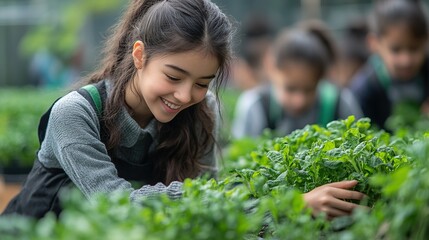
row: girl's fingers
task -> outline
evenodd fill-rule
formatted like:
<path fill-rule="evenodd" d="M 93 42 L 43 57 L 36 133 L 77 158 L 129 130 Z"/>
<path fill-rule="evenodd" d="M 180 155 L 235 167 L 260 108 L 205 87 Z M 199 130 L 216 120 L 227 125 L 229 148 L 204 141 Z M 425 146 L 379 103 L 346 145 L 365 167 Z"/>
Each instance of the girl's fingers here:
<path fill-rule="evenodd" d="M 347 190 L 339 188 L 331 188 L 330 191 L 333 197 L 340 199 L 349 199 L 360 200 L 364 198 L 365 196 L 365 194 L 355 191 Z"/>
<path fill-rule="evenodd" d="M 358 181 L 354 180 L 349 180 L 351 181 L 347 181 L 335 182 L 324 185 L 324 186 L 328 186 L 338 188 L 345 189 L 349 189 L 357 185 L 358 183 Z"/>
<path fill-rule="evenodd" d="M 327 208 L 322 212 L 325 212 L 328 218 L 328 219 L 332 219 L 336 217 L 351 215 L 349 214 L 351 213 L 347 212 L 334 208 Z"/>
<path fill-rule="evenodd" d="M 353 180 L 354 181 L 349 181 L 337 182 L 320 186 L 321 187 L 316 188 L 309 192 L 304 194 L 304 199 L 307 204 L 314 210 L 313 214 L 317 215 L 321 212 L 324 212 L 330 218 L 347 215 L 351 214 L 355 208 L 359 207 L 360 205 L 344 201 L 345 199 L 349 199 L 360 200 L 365 197 L 365 194 L 347 189 L 354 187 L 358 182 Z"/>
<path fill-rule="evenodd" d="M 346 212 L 347 214 L 351 214 L 354 209 L 358 207 L 359 207 L 359 205 L 352 203 L 348 202 L 335 198 L 333 198 L 330 203 L 330 207 L 333 208 L 337 209 L 343 212 Z"/>

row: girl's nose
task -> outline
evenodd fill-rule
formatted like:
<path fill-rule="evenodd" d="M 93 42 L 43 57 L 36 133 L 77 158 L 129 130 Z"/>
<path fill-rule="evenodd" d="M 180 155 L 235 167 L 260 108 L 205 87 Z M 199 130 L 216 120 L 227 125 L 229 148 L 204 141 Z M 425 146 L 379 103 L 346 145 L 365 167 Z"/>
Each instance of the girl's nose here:
<path fill-rule="evenodd" d="M 180 85 L 178 85 L 176 90 L 174 94 L 174 96 L 181 104 L 185 104 L 190 102 L 192 98 L 192 84 L 184 83 Z"/>

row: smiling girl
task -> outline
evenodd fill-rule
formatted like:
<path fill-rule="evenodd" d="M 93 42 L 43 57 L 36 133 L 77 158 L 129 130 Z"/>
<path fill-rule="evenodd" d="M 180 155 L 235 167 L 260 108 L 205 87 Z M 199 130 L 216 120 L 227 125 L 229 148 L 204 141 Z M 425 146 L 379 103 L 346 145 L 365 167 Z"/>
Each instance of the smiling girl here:
<path fill-rule="evenodd" d="M 97 193 L 110 193 L 116 191 L 129 191 L 132 200 L 143 196 L 164 193 L 173 198 L 181 196 L 181 182 L 186 178 L 193 178 L 205 173 L 216 175 L 215 145 L 217 130 L 218 109 L 215 95 L 209 91 L 209 86 L 213 86 L 216 94 L 226 76 L 230 57 L 231 25 L 226 17 L 215 4 L 205 0 L 171 0 L 167 1 L 145 0 L 133 0 L 106 45 L 104 60 L 98 70 L 88 77 L 84 87 L 68 94 L 57 101 L 41 120 L 39 131 L 41 146 L 33 168 L 19 195 L 11 201 L 5 212 L 22 214 L 40 218 L 50 211 L 60 214 L 59 195 L 61 189 L 75 185 L 88 198 Z M 131 180 L 140 183 L 136 190 L 132 187 Z"/>

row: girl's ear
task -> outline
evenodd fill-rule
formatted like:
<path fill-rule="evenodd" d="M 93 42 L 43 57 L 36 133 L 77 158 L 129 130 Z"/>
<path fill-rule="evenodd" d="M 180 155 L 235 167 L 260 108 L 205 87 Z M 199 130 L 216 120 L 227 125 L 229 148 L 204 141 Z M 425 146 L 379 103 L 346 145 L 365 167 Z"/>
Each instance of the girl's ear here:
<path fill-rule="evenodd" d="M 136 41 L 133 46 L 133 52 L 132 52 L 134 64 L 137 69 L 141 69 L 143 67 L 144 63 L 144 45 L 142 41 Z"/>

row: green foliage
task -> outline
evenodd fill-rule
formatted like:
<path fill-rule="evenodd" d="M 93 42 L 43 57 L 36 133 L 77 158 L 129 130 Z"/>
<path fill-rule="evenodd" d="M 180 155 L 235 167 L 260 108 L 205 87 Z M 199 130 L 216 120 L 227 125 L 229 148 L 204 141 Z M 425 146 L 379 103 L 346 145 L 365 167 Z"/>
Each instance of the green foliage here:
<path fill-rule="evenodd" d="M 392 114 L 386 121 L 386 128 L 391 131 L 395 133 L 398 137 L 404 138 L 429 130 L 429 117 L 421 113 L 421 106 L 412 102 L 402 102 L 394 106 Z"/>
<path fill-rule="evenodd" d="M 46 24 L 40 25 L 30 31 L 23 39 L 21 43 L 21 51 L 26 55 L 32 55 L 41 50 L 46 50 L 61 58 L 66 63 L 79 46 L 79 36 L 81 35 L 79 32 L 90 15 L 115 9 L 126 2 L 119 0 L 107 0 L 103 1 L 91 0 L 78 0 L 76 1 L 72 1 L 72 4 L 68 3 L 58 4 L 61 6 L 56 16 L 59 16 L 59 19 L 52 20 Z"/>
<path fill-rule="evenodd" d="M 336 234 L 333 239 L 345 238 L 350 239 L 359 239 L 368 238 L 373 239 L 376 237 L 379 239 L 427 239 L 429 235 L 429 172 L 428 168 L 429 164 L 429 139 L 423 138 L 416 141 L 407 148 L 407 152 L 411 158 L 415 159 L 415 166 L 405 166 L 389 174 L 378 174 L 370 180 L 373 186 L 381 188 L 382 196 L 370 212 L 361 211 L 354 214 L 353 218 L 355 223 L 352 227 L 343 232 Z"/>
<path fill-rule="evenodd" d="M 313 124 L 282 138 L 265 140 L 255 148 L 258 142 L 250 140 L 235 141 L 228 156 L 239 161 L 227 165 L 232 171 L 225 171 L 221 180 L 194 179 L 185 181 L 182 199 L 172 200 L 163 195 L 142 198 L 139 203 L 130 203 L 128 192 L 97 196 L 89 202 L 77 191 L 69 192 L 64 199 L 65 209 L 57 220 L 52 214 L 37 222 L 30 219 L 14 217 L 0 217 L 0 235 L 5 239 L 173 239 L 261 239 L 340 239 L 427 239 L 429 235 L 429 134 L 419 134 L 417 138 L 411 135 L 406 141 L 381 131 L 372 130 L 368 119 L 355 120 L 351 117 L 345 120 L 331 122 L 325 129 Z M 358 179 L 362 182 L 358 189 L 367 193 L 370 199 L 371 210 L 359 209 L 351 216 L 338 218 L 330 222 L 322 215 L 314 218 L 302 199 L 302 193 L 322 184 L 343 179 Z"/>
<path fill-rule="evenodd" d="M 39 146 L 37 134 L 37 129 L 40 117 L 46 111 L 56 98 L 63 94 L 59 91 L 50 91 L 29 88 L 25 89 L 0 89 L 0 166 L 7 166 L 13 164 L 23 167 L 31 167 L 35 158 L 35 154 Z"/>
<path fill-rule="evenodd" d="M 247 205 L 243 204 L 248 198 L 247 194 L 239 189 L 227 191 L 222 191 L 222 187 L 214 181 L 187 181 L 184 186 L 185 194 L 180 200 L 171 200 L 163 195 L 141 199 L 141 204 L 131 204 L 127 194 L 118 194 L 110 196 L 99 196 L 94 202 L 88 202 L 76 191 L 71 193 L 65 202 L 67 207 L 57 222 L 51 214 L 35 224 L 27 223 L 21 229 L 23 235 L 17 234 L 10 227 L 0 224 L 0 232 L 3 236 L 14 235 L 19 238 L 25 236 L 28 232 L 32 232 L 31 239 L 165 239 L 183 240 L 191 238 L 196 239 L 243 239 L 247 233 L 260 229 L 260 225 L 263 215 L 258 212 L 253 212 L 250 218 L 245 212 Z"/>
<path fill-rule="evenodd" d="M 231 141 L 227 148 L 224 149 L 225 160 L 223 162 L 222 160 L 220 175 L 222 178 L 230 175 L 232 171 L 236 169 L 240 169 L 255 168 L 255 162 L 249 161 L 249 153 L 258 147 L 259 144 L 263 143 L 267 139 L 261 138 L 258 139 L 254 138 L 243 138 L 241 139 L 235 139 Z"/>
<path fill-rule="evenodd" d="M 229 143 L 231 136 L 230 137 L 231 130 L 231 126 L 234 116 L 235 109 L 236 103 L 240 94 L 238 90 L 235 90 L 231 88 L 225 88 L 224 90 L 219 93 L 219 95 L 221 106 L 222 120 L 221 118 L 222 123 L 222 127 L 220 133 L 221 137 L 220 141 L 220 145 L 223 146 L 227 145 Z"/>
<path fill-rule="evenodd" d="M 317 187 L 328 183 L 354 179 L 360 181 L 356 190 L 363 192 L 369 197 L 369 204 L 373 203 L 379 197 L 379 192 L 368 184 L 369 177 L 376 173 L 387 173 L 409 164 L 408 158 L 402 154 L 403 143 L 399 141 L 392 141 L 390 135 L 382 131 L 376 132 L 370 129 L 369 119 L 361 119 L 355 123 L 353 116 L 345 120 L 331 122 L 325 129 L 316 125 L 307 126 L 303 129 L 295 131 L 290 135 L 267 142 L 257 151 L 252 152 L 249 161 L 255 163 L 251 168 L 236 170 L 236 177 L 248 187 L 253 196 L 257 197 L 262 196 L 276 188 L 295 188 L 306 193 Z"/>

